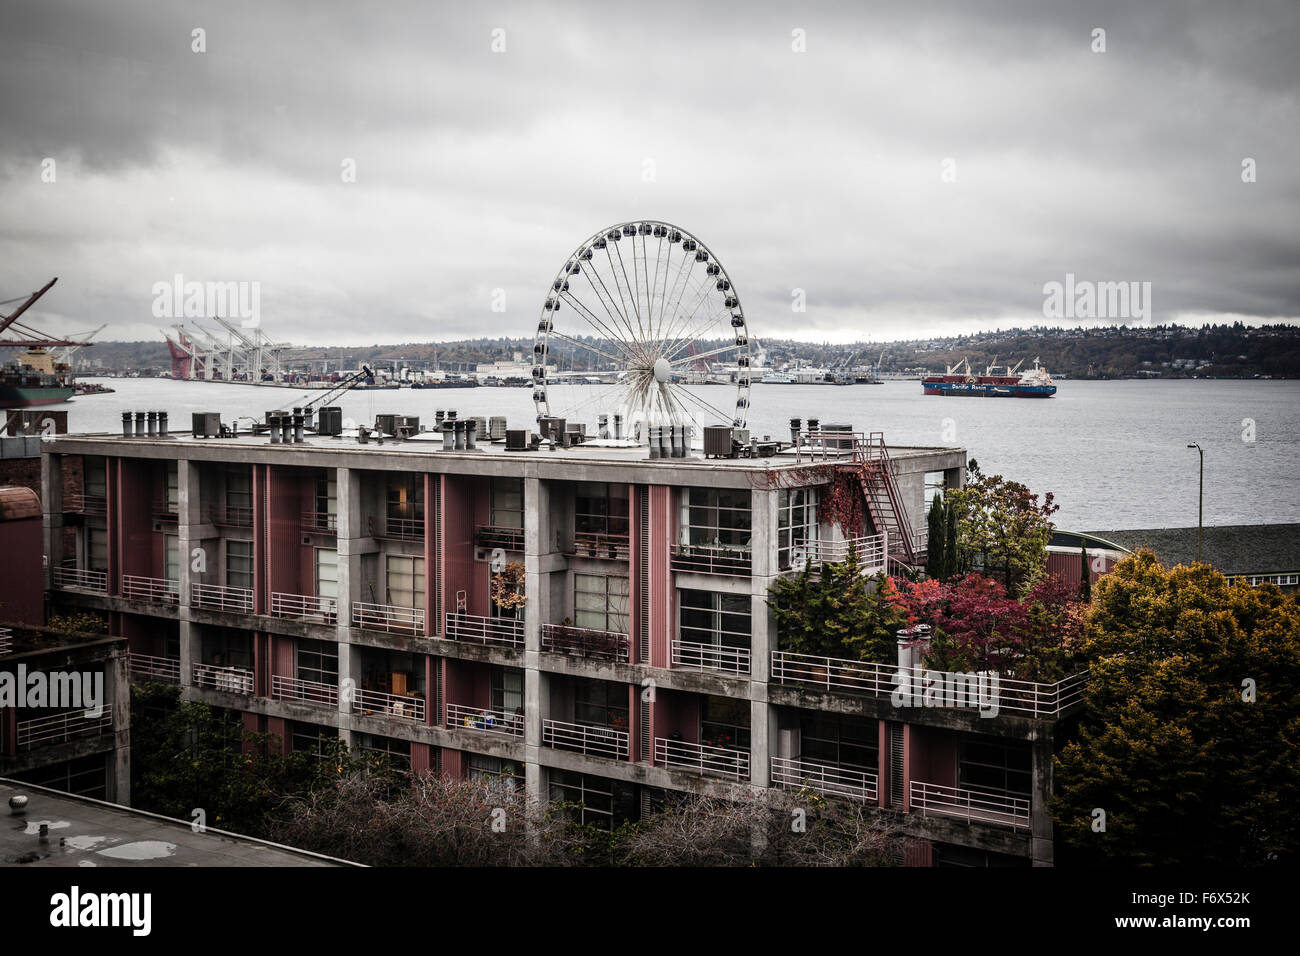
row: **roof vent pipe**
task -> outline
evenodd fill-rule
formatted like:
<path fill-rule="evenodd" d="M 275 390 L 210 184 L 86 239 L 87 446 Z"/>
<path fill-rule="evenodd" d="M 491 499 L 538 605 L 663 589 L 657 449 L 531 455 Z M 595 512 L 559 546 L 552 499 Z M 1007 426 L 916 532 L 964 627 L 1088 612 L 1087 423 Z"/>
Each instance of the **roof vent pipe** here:
<path fill-rule="evenodd" d="M 603 440 L 610 438 L 609 421 L 609 414 L 599 414 L 597 419 L 598 429 L 598 437 Z"/>
<path fill-rule="evenodd" d="M 439 424 L 443 437 L 443 451 L 449 451 L 454 450 L 455 444 L 454 423 L 449 421 L 444 420 Z"/>
<path fill-rule="evenodd" d="M 681 446 L 681 426 L 676 424 L 669 426 L 670 430 L 670 456 L 674 458 L 678 458 L 682 457 Z"/>
<path fill-rule="evenodd" d="M 304 416 L 299 412 L 295 412 L 292 417 L 293 421 L 293 439 L 294 443 L 304 443 Z"/>
<path fill-rule="evenodd" d="M 134 436 L 133 417 L 131 411 L 123 411 L 122 416 L 123 438 L 130 438 Z"/>
<path fill-rule="evenodd" d="M 661 426 L 650 425 L 649 428 L 649 457 L 652 459 L 657 459 L 661 457 L 660 441 L 661 431 Z"/>
<path fill-rule="evenodd" d="M 168 437 L 168 412 L 161 409 L 158 413 L 158 433 L 160 437 Z"/>
<path fill-rule="evenodd" d="M 801 418 L 791 418 L 790 421 L 791 441 L 796 447 L 799 443 L 799 437 L 801 429 Z"/>
<path fill-rule="evenodd" d="M 435 410 L 435 427 L 439 427 L 442 425 L 445 418 L 445 411 L 441 409 Z"/>
<path fill-rule="evenodd" d="M 157 412 L 151 410 L 146 413 L 147 433 L 147 437 L 155 437 L 156 435 Z"/>
<path fill-rule="evenodd" d="M 478 426 L 478 419 L 470 419 L 465 422 L 465 446 L 466 450 L 472 450 L 476 449 L 476 434 Z"/>
<path fill-rule="evenodd" d="M 620 413 L 613 416 L 613 438 L 620 441 L 623 437 L 623 417 Z"/>
<path fill-rule="evenodd" d="M 277 413 L 272 413 L 267 415 L 267 420 L 270 431 L 270 443 L 275 444 L 281 443 L 281 416 Z"/>
<path fill-rule="evenodd" d="M 466 446 L 466 422 L 461 420 L 454 420 L 455 450 L 465 450 Z"/>
<path fill-rule="evenodd" d="M 146 413 L 143 411 L 138 411 L 134 413 L 135 419 L 135 431 L 136 437 L 146 437 Z"/>

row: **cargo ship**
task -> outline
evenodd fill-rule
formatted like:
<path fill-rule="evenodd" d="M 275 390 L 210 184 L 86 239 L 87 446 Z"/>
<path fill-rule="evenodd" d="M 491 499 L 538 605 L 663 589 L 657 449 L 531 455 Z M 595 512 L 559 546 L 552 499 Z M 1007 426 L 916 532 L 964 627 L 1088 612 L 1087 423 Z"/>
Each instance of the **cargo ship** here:
<path fill-rule="evenodd" d="M 989 365 L 982 376 L 973 373 L 968 360 L 949 367 L 943 376 L 929 376 L 922 379 L 923 394 L 948 396 L 1046 398 L 1053 396 L 1057 389 L 1046 369 L 1042 368 L 1036 357 L 1033 368 L 1016 375 L 1021 363 L 1013 367 L 1001 367 L 1003 374 L 998 374 L 999 366 Z"/>
<path fill-rule="evenodd" d="M 75 390 L 67 364 L 54 362 L 52 357 L 43 348 L 31 348 L 20 355 L 18 362 L 6 362 L 0 369 L 0 408 L 19 408 L 63 402 L 73 396 Z"/>

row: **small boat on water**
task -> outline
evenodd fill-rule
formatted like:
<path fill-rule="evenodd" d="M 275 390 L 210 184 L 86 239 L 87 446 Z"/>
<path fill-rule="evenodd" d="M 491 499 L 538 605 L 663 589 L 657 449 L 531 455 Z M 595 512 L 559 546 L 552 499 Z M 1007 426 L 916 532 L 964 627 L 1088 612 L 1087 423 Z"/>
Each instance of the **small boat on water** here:
<path fill-rule="evenodd" d="M 1046 398 L 1055 395 L 1057 388 L 1046 369 L 1041 367 L 1036 357 L 1033 368 L 1016 375 L 1021 363 L 1009 368 L 989 365 L 982 376 L 974 374 L 967 359 L 947 368 L 944 376 L 926 376 L 922 381 L 924 394 L 966 397 L 1003 397 Z M 997 374 L 1000 367 L 1003 374 Z"/>

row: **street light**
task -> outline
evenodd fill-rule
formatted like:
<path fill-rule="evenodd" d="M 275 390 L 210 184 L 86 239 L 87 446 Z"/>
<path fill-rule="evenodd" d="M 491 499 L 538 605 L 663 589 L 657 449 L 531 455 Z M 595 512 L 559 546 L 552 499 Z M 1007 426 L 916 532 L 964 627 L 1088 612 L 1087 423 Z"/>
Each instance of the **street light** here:
<path fill-rule="evenodd" d="M 1200 482 L 1198 498 L 1198 526 L 1197 549 L 1197 559 L 1198 563 L 1202 561 L 1203 515 L 1204 460 L 1204 451 L 1198 443 L 1191 443 L 1186 447 L 1197 449 L 1200 457 Z"/>

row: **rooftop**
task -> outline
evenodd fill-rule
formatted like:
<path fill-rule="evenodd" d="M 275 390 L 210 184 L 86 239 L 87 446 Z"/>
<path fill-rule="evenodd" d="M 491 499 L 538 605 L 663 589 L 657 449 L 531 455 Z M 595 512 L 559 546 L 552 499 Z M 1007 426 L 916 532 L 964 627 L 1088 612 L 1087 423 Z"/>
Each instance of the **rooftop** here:
<path fill-rule="evenodd" d="M 0 811 L 8 815 L 8 825 L 0 827 L 0 865 L 21 865 L 48 867 L 201 866 L 347 866 L 353 863 L 212 829 L 196 833 L 188 823 L 118 805 L 0 778 Z M 8 804 L 11 796 L 25 794 L 29 801 L 24 813 L 16 816 Z M 40 824 L 48 823 L 48 835 L 40 837 Z"/>
<path fill-rule="evenodd" d="M 1203 529 L 1203 560 L 1222 572 L 1231 575 L 1241 574 L 1254 575 L 1300 572 L 1300 523 L 1224 526 L 1208 526 Z M 1195 563 L 1197 552 L 1197 526 L 1177 528 L 1095 531 L 1082 533 L 1092 544 L 1116 546 L 1124 551 L 1133 552 L 1144 547 L 1153 550 L 1167 566 Z"/>

